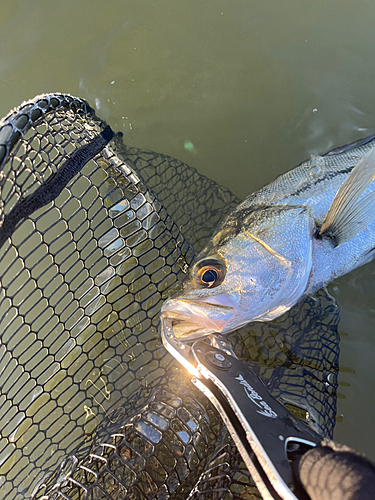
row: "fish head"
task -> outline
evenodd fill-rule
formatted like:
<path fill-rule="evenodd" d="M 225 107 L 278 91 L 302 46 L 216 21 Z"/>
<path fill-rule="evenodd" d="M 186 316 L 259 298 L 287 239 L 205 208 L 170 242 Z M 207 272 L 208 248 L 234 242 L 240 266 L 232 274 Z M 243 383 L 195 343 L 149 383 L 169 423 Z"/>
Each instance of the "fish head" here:
<path fill-rule="evenodd" d="M 238 229 L 233 232 L 233 225 L 227 224 L 214 237 L 192 266 L 188 275 L 183 282 L 181 291 L 166 301 L 162 308 L 162 313 L 172 321 L 175 337 L 189 339 L 198 338 L 211 333 L 227 333 L 251 321 L 264 321 L 273 319 L 289 309 L 302 295 L 305 289 L 311 268 L 312 238 L 311 221 L 303 209 L 280 211 L 274 210 L 262 215 L 262 221 L 244 220 Z"/>

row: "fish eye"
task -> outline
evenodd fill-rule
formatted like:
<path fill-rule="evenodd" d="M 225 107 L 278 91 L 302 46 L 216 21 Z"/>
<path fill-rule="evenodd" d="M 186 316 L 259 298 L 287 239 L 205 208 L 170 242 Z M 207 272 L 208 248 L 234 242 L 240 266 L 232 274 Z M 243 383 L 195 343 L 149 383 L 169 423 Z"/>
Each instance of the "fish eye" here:
<path fill-rule="evenodd" d="M 213 269 L 208 269 L 204 271 L 201 275 L 201 281 L 209 285 L 216 282 L 218 278 L 218 273 L 216 269 L 212 268 Z"/>
<path fill-rule="evenodd" d="M 212 259 L 204 259 L 196 264 L 196 269 L 194 278 L 196 283 L 201 286 L 209 288 L 215 287 L 222 283 L 225 275 L 225 269 L 224 265 L 220 262 L 216 260 Z"/>

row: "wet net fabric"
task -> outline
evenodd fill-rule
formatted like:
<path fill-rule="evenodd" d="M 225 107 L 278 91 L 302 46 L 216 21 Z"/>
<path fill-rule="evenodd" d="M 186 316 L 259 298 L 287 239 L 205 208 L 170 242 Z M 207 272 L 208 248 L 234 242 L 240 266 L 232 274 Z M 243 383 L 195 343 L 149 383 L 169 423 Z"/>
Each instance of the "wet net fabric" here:
<path fill-rule="evenodd" d="M 224 425 L 207 400 L 190 383 L 188 377 L 163 349 L 158 333 L 158 315 L 162 302 L 200 250 L 222 216 L 239 202 L 231 193 L 172 157 L 125 146 L 121 136 L 113 133 L 84 100 L 65 95 L 50 93 L 23 104 L 0 122 L 0 410 L 0 498 L 85 498 L 170 499 L 259 498 L 254 485 Z M 334 428 L 338 362 L 337 307 L 323 291 L 317 297 L 307 299 L 277 321 L 266 325 L 253 324 L 230 335 L 238 357 L 253 364 L 273 394 L 325 436 L 331 437 Z"/>

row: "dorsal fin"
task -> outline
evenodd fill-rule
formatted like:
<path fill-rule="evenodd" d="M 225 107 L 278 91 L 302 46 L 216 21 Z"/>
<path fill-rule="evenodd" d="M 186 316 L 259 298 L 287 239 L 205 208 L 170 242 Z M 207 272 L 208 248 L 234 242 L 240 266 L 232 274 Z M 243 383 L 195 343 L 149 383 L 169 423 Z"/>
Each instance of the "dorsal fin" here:
<path fill-rule="evenodd" d="M 359 201 L 361 196 L 366 189 L 375 179 L 375 147 L 365 156 L 361 159 L 343 183 L 337 193 L 330 207 L 324 220 L 320 231 L 320 235 L 328 235 L 334 238 L 337 246 L 351 239 L 372 222 L 375 218 L 375 190 Z"/>

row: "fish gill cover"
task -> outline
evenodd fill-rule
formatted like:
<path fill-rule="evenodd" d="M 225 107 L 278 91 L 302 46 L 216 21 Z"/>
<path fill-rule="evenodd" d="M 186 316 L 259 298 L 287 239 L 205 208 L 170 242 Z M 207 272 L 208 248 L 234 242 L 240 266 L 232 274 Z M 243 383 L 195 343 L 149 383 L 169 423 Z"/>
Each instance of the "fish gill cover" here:
<path fill-rule="evenodd" d="M 125 145 L 83 100 L 61 94 L 45 94 L 21 105 L 0 122 L 0 499 L 57 498 L 169 499 L 260 498 L 255 486 L 218 414 L 164 349 L 157 333 L 161 303 L 202 247 L 221 218 L 239 202 L 233 194 L 174 158 Z M 306 420 L 323 436 L 331 437 L 335 423 L 338 356 L 338 307 L 322 290 L 315 299 L 310 297 L 270 324 L 252 324 L 229 336 L 240 359 L 257 361 L 259 374 L 273 394 L 298 416 Z"/>

